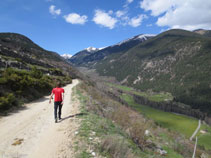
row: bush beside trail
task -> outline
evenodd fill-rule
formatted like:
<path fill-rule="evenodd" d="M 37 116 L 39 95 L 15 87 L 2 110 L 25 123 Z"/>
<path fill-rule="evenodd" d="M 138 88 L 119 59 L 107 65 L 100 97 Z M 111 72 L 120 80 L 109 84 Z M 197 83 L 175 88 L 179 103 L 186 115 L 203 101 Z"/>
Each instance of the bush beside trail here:
<path fill-rule="evenodd" d="M 23 103 L 32 101 L 50 93 L 51 89 L 55 86 L 56 82 L 60 81 L 63 85 L 65 85 L 72 82 L 72 79 L 68 76 L 52 76 L 44 75 L 40 70 L 35 67 L 33 67 L 31 71 L 21 70 L 10 68 L 5 69 L 0 71 L 0 113 L 5 112 L 5 111 L 18 106 L 22 104 Z"/>

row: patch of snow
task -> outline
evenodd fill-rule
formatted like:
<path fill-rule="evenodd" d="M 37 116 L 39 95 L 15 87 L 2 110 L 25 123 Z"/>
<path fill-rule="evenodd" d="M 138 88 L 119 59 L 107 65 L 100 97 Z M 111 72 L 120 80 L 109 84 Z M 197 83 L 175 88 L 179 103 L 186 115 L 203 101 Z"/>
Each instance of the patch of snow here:
<path fill-rule="evenodd" d="M 154 34 L 144 34 L 140 35 L 134 39 L 142 39 L 147 40 L 147 37 L 154 37 L 156 35 Z"/>
<path fill-rule="evenodd" d="M 116 44 L 117 45 L 122 45 L 122 44 L 127 42 L 131 40 L 143 40 L 141 41 L 145 40 L 143 41 L 147 40 L 147 37 L 153 37 L 157 35 L 151 34 L 140 34 L 142 35 L 131 37 L 133 38 L 129 38 L 123 41 Z"/>
<path fill-rule="evenodd" d="M 73 56 L 70 54 L 65 54 L 61 55 L 61 56 L 66 59 L 69 59 Z"/>
<path fill-rule="evenodd" d="M 102 48 L 97 48 L 100 50 L 107 48 L 108 47 L 100 47 Z"/>
<path fill-rule="evenodd" d="M 99 50 L 98 48 L 93 47 L 89 47 L 84 50 L 87 50 L 89 52 L 95 52 Z"/>

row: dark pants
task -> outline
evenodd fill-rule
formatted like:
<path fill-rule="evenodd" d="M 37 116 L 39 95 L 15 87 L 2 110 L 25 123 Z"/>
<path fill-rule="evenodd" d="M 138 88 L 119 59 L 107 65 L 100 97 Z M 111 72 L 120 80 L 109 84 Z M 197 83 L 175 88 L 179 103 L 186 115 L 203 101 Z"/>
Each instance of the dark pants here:
<path fill-rule="evenodd" d="M 59 107 L 58 116 L 59 114 L 59 118 L 61 118 L 61 114 L 62 106 L 61 102 L 54 102 L 54 116 L 55 120 L 57 117 L 57 110 Z"/>

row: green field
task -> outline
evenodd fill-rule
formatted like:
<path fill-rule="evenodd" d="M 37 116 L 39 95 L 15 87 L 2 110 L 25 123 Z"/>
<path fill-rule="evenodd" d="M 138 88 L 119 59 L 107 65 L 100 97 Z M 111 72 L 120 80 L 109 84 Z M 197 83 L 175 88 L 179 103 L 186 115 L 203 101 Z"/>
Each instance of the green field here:
<path fill-rule="evenodd" d="M 162 92 L 161 93 L 149 92 L 151 93 L 147 92 L 142 92 L 134 90 L 133 88 L 121 85 L 117 85 L 109 83 L 108 84 L 109 86 L 117 88 L 126 92 L 129 92 L 140 96 L 145 97 L 151 101 L 158 102 L 164 101 L 168 101 L 173 99 L 173 97 L 170 93 L 166 93 Z"/>
<path fill-rule="evenodd" d="M 198 137 L 198 145 L 202 146 L 207 150 L 211 150 L 211 127 L 206 125 L 202 125 L 200 129 L 200 130 L 204 130 L 208 132 L 205 134 L 198 133 L 197 135 Z"/>
<path fill-rule="evenodd" d="M 185 135 L 186 138 L 190 138 L 193 133 L 197 127 L 198 125 L 198 121 L 197 119 L 182 115 L 166 112 L 149 107 L 148 106 L 140 105 L 134 102 L 133 97 L 127 94 L 123 94 L 121 98 L 127 102 L 127 103 L 138 111 L 143 114 L 147 117 L 154 120 L 155 122 L 165 128 L 167 128 L 171 130 L 176 131 L 180 133 Z M 201 130 L 206 130 L 207 132 L 206 134 L 202 134 L 198 133 L 198 145 L 202 146 L 205 150 L 211 150 L 211 127 L 206 125 L 202 125 L 200 129 Z"/>
<path fill-rule="evenodd" d="M 194 118 L 183 115 L 176 114 L 168 112 L 166 112 L 143 105 L 140 105 L 136 103 L 131 95 L 125 93 L 120 97 L 124 100 L 132 107 L 149 118 L 155 121 L 155 122 L 163 127 L 167 128 L 171 130 L 176 131 L 180 133 L 185 135 L 186 138 L 190 138 L 193 133 L 197 127 L 198 125 L 198 120 Z M 172 95 L 168 93 L 164 93 L 150 94 L 146 92 L 143 92 L 137 91 L 132 88 L 126 86 L 111 84 L 110 82 L 108 85 L 114 88 L 117 88 L 123 90 L 123 91 L 138 95 L 145 97 L 150 100 L 159 102 L 160 101 L 171 100 L 173 99 Z M 211 150 L 211 127 L 206 125 L 202 124 L 200 130 L 205 130 L 208 132 L 205 134 L 197 133 L 198 139 L 198 145 L 199 145 L 203 147 L 207 150 Z"/>
<path fill-rule="evenodd" d="M 147 116 L 147 117 L 152 119 L 157 123 L 163 127 L 176 131 L 183 134 L 188 138 L 191 136 L 197 127 L 198 125 L 198 120 L 197 120 L 193 118 L 182 115 L 166 112 L 149 107 L 148 106 L 140 105 L 134 102 L 133 97 L 127 94 L 123 94 L 122 97 L 123 101 L 124 100 L 130 105 L 138 111 L 142 113 Z"/>

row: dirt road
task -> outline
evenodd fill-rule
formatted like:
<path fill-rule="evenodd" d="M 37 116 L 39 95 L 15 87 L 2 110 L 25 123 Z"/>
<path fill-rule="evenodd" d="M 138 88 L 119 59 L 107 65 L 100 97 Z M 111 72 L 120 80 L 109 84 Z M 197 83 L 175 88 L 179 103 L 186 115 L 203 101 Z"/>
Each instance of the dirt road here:
<path fill-rule="evenodd" d="M 78 127 L 76 119 L 74 115 L 78 113 L 78 108 L 76 104 L 72 103 L 71 99 L 71 95 L 72 89 L 77 83 L 78 85 L 78 80 L 74 80 L 73 83 L 65 87 L 65 94 L 64 103 L 62 111 L 62 120 L 58 123 L 54 123 L 53 108 L 53 102 L 49 105 L 49 96 L 43 98 L 32 103 L 26 105 L 26 109 L 20 111 L 0 119 L 0 158 L 64 158 L 72 158 L 71 141 L 71 136 Z"/>

